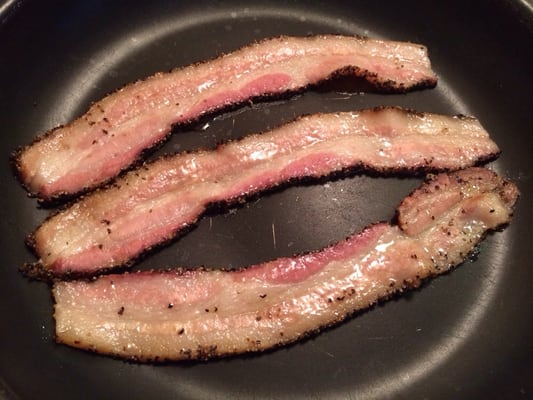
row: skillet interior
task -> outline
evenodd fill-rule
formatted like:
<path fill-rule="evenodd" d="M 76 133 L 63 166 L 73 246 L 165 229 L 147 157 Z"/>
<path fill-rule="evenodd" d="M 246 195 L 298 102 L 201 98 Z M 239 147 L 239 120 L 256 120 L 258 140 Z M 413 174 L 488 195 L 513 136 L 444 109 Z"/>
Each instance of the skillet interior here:
<path fill-rule="evenodd" d="M 533 13 L 520 2 L 443 2 L 438 4 L 416 1 L 387 4 L 334 1 L 310 4 L 302 1 L 217 2 L 200 0 L 189 4 L 167 1 L 135 2 L 7 2 L 0 19 L 0 97 L 2 125 L 1 148 L 4 165 L 0 177 L 6 195 L 1 197 L 3 266 L 0 272 L 0 309 L 4 319 L 1 330 L 0 395 L 7 398 L 34 398 L 44 393 L 65 398 L 100 398 L 105 397 L 156 398 L 352 398 L 473 398 L 525 397 L 532 394 L 531 274 L 527 248 L 530 212 L 532 141 L 527 131 L 533 123 L 530 110 L 532 62 L 526 51 L 532 40 Z M 477 260 L 427 284 L 423 289 L 378 307 L 308 341 L 260 356 L 242 357 L 195 364 L 137 365 L 86 353 L 53 344 L 52 300 L 45 284 L 27 281 L 16 268 L 33 257 L 24 246 L 23 239 L 48 213 L 25 196 L 8 166 L 9 153 L 41 132 L 72 119 L 86 110 L 90 102 L 126 83 L 153 73 L 215 56 L 260 38 L 282 34 L 306 35 L 325 32 L 363 35 L 425 43 L 441 82 L 435 90 L 392 96 L 314 90 L 289 101 L 259 104 L 197 124 L 192 130 L 174 135 L 160 153 L 214 146 L 217 142 L 267 129 L 302 114 L 394 104 L 432 112 L 473 114 L 478 117 L 504 152 L 491 167 L 517 182 L 523 194 L 514 221 L 506 231 L 488 237 Z M 162 267 L 171 265 L 239 267 L 285 255 L 321 248 L 374 221 L 392 218 L 395 205 L 421 181 L 414 179 L 376 178 L 353 176 L 324 183 L 303 185 L 279 191 L 228 212 L 208 216 L 188 235 L 142 262 L 136 268 Z"/>

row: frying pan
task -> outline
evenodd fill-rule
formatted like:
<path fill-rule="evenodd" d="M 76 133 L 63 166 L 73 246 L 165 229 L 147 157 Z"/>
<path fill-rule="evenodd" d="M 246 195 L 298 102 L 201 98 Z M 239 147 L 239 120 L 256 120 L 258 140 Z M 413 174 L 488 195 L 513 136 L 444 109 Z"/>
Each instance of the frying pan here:
<path fill-rule="evenodd" d="M 408 1 L 396 2 L 344 1 L 208 1 L 180 2 L 156 0 L 145 2 L 87 0 L 44 2 L 36 1 L 4 1 L 0 7 L 0 54 L 1 182 L 4 193 L 0 198 L 1 227 L 0 310 L 0 397 L 9 399 L 62 398 L 192 399 L 197 398 L 293 398 L 428 398 L 525 398 L 533 396 L 532 274 L 529 255 L 531 218 L 532 88 L 533 7 L 527 1 Z M 260 38 L 279 35 L 307 35 L 320 33 L 360 34 L 372 37 L 419 42 L 428 46 L 432 63 L 440 79 L 437 89 L 401 95 L 381 95 L 326 87 L 285 100 L 255 104 L 207 119 L 182 132 L 177 132 L 159 153 L 212 147 L 220 142 L 268 129 L 305 113 L 358 109 L 386 103 L 424 111 L 477 116 L 503 151 L 500 158 L 488 166 L 516 182 L 522 193 L 512 224 L 505 230 L 491 235 L 481 244 L 479 254 L 452 272 L 425 284 L 421 289 L 375 307 L 338 326 L 295 345 L 259 355 L 236 357 L 202 363 L 134 364 L 73 349 L 54 343 L 53 304 L 48 285 L 23 278 L 17 267 L 33 258 L 23 243 L 25 237 L 50 213 L 24 194 L 9 165 L 9 154 L 38 134 L 82 114 L 94 100 L 127 83 L 153 73 L 211 58 Z M 282 256 L 322 248 L 377 220 L 390 220 L 399 201 L 420 183 L 420 178 L 349 176 L 278 190 L 236 208 L 206 215 L 191 232 L 137 264 L 134 269 L 178 266 L 240 267 Z"/>

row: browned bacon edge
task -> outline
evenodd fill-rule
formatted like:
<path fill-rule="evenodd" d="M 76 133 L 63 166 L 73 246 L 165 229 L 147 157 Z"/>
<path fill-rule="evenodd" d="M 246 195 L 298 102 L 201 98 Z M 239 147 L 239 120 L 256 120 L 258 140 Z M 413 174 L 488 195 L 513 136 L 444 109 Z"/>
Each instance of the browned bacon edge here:
<path fill-rule="evenodd" d="M 437 79 L 434 75 L 426 78 L 421 78 L 417 81 L 407 84 L 389 79 L 385 79 L 377 73 L 352 65 L 347 65 L 330 73 L 322 78 L 299 87 L 281 92 L 276 91 L 265 93 L 232 103 L 222 103 L 206 110 L 200 111 L 197 115 L 193 115 L 186 119 L 172 124 L 173 128 L 168 131 L 166 135 L 155 141 L 149 146 L 140 151 L 132 161 L 125 165 L 115 174 L 96 183 L 88 183 L 73 192 L 69 191 L 56 192 L 50 195 L 44 194 L 29 185 L 21 164 L 21 157 L 24 152 L 35 144 L 55 134 L 59 130 L 72 125 L 72 123 L 56 127 L 35 138 L 30 144 L 19 148 L 12 153 L 10 163 L 16 176 L 30 197 L 36 197 L 42 206 L 52 206 L 67 200 L 110 182 L 119 173 L 130 169 L 138 165 L 146 155 L 164 143 L 171 134 L 173 129 L 178 126 L 184 128 L 193 124 L 200 119 L 208 117 L 220 112 L 230 111 L 250 102 L 268 100 L 279 98 L 286 98 L 310 89 L 323 86 L 327 82 L 337 80 L 342 77 L 359 80 L 368 84 L 363 87 L 367 91 L 376 91 L 382 93 L 399 93 L 435 87 L 437 83 Z M 269 41 L 289 38 L 284 36 L 273 39 L 264 39 L 254 44 L 260 45 Z M 224 55 L 212 60 L 194 64 L 188 67 L 199 66 L 221 59 Z M 142 81 L 138 81 L 109 94 L 106 98 L 116 93 Z M 361 37 L 352 36 L 360 40 L 373 40 Z M 170 72 L 178 71 L 178 68 Z M 79 118 L 84 118 L 87 114 Z M 100 103 L 96 102 L 93 106 Z"/>
<path fill-rule="evenodd" d="M 120 267 L 127 268 L 154 249 L 168 243 L 191 228 L 206 211 L 233 206 L 254 196 L 285 187 L 295 182 L 345 176 L 356 171 L 370 171 L 375 174 L 397 175 L 458 169 L 478 164 L 493 158 L 500 152 L 476 119 L 465 117 L 452 117 L 426 113 L 418 113 L 396 107 L 382 107 L 351 113 L 321 114 L 305 117 L 267 133 L 252 136 L 221 146 L 217 151 L 190 153 L 173 156 L 166 156 L 130 173 L 106 188 L 95 192 L 49 216 L 26 241 L 40 261 L 23 265 L 20 270 L 27 276 L 45 280 L 58 276 L 73 278 L 99 273 Z M 150 181 L 160 182 L 166 171 L 178 169 L 187 164 L 188 157 L 199 157 L 197 169 L 190 171 L 195 177 L 177 175 L 171 179 L 165 177 L 164 191 L 173 193 L 173 207 L 179 206 L 192 211 L 167 223 L 165 232 L 158 234 L 157 241 L 145 242 L 133 253 L 126 253 L 125 248 L 129 243 L 117 246 L 111 222 L 125 225 L 123 220 L 134 216 L 138 220 L 156 221 L 156 214 L 161 219 L 166 217 L 162 212 L 172 213 L 168 206 L 158 204 L 161 193 L 151 198 L 150 212 L 132 214 L 122 209 L 123 203 L 129 201 L 126 196 L 142 194 Z M 104 234 L 101 239 L 87 238 L 83 246 L 90 245 L 92 240 L 102 244 L 64 258 L 68 245 L 61 248 L 48 246 L 47 242 L 64 243 L 59 237 L 65 235 L 64 240 L 70 241 L 87 233 Z M 259 162 L 243 161 L 256 149 L 262 150 L 264 145 L 275 145 L 279 148 L 273 155 Z M 423 147 L 418 154 L 411 153 L 403 137 L 419 136 Z M 392 129 L 395 133 L 389 138 L 388 128 L 383 132 L 372 131 L 374 121 L 378 121 L 376 129 L 384 129 L 381 121 L 386 121 L 385 125 L 392 123 L 390 119 L 404 123 L 411 120 L 405 127 L 399 124 Z M 367 139 L 372 143 L 364 157 L 374 162 L 368 164 L 362 161 L 358 142 Z M 381 139 L 391 140 L 391 155 L 381 158 Z M 436 143 L 447 135 L 453 135 L 444 141 L 446 147 L 438 146 L 440 155 L 431 152 Z M 108 245 L 117 247 L 112 258 L 107 257 L 100 251 Z M 192 200 L 182 199 L 190 194 L 185 189 L 201 185 Z M 474 147 L 463 152 L 463 146 L 456 144 L 457 140 L 465 140 Z M 431 126 L 431 135 L 417 130 L 419 126 Z M 317 127 L 322 137 L 318 140 L 307 133 L 316 131 Z M 365 126 L 370 132 L 358 134 L 359 124 Z M 63 253 L 59 260 L 50 262 L 50 256 Z M 76 231 L 78 224 L 83 224 L 85 231 Z M 217 180 L 225 178 L 227 183 L 218 185 Z M 341 134 L 337 129 L 347 129 L 345 123 L 351 128 Z M 144 236 L 152 225 L 142 230 Z M 68 218 L 68 225 L 63 224 L 63 218 Z M 397 164 L 398 156 L 405 164 Z M 72 214 L 77 212 L 77 217 L 64 217 Z M 406 162 L 402 157 L 414 157 Z M 139 240 L 138 234 L 129 240 Z M 431 156 L 440 157 L 435 163 Z M 107 228 L 101 221 L 108 221 Z M 332 148 L 332 143 L 336 143 L 337 148 Z"/>
<path fill-rule="evenodd" d="M 317 252 L 273 261 L 239 270 L 180 269 L 164 271 L 150 271 L 103 276 L 92 281 L 56 282 L 52 289 L 55 301 L 56 341 L 72 346 L 134 361 L 155 362 L 178 360 L 198 360 L 271 350 L 317 334 L 322 330 L 337 325 L 358 312 L 409 289 L 417 288 L 427 279 L 447 272 L 464 261 L 488 232 L 501 228 L 510 222 L 519 193 L 514 184 L 483 168 L 472 168 L 454 173 L 438 175 L 411 193 L 398 207 L 398 225 L 375 224 L 341 242 Z"/>

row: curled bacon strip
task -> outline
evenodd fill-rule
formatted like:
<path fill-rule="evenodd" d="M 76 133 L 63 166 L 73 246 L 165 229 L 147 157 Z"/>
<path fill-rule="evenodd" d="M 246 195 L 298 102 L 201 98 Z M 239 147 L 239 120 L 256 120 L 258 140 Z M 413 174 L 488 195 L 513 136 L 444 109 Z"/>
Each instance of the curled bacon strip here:
<path fill-rule="evenodd" d="M 443 273 L 463 261 L 488 232 L 510 221 L 518 191 L 515 185 L 482 168 L 473 168 L 455 173 L 440 174 L 407 197 L 398 207 L 399 225 L 376 224 L 341 242 L 318 252 L 276 260 L 238 271 L 204 270 L 151 271 L 101 277 L 91 282 L 82 281 L 56 282 L 53 288 L 57 340 L 65 344 L 106 354 L 143 361 L 201 359 L 264 350 L 296 341 L 317 330 L 338 323 L 354 313 L 405 289 L 417 287 L 423 279 Z"/>

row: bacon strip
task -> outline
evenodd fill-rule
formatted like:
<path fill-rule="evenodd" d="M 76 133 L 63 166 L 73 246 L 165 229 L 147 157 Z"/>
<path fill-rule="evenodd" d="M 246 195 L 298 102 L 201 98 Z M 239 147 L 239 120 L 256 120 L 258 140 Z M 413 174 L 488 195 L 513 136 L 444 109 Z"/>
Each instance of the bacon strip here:
<path fill-rule="evenodd" d="M 92 281 L 55 282 L 53 289 L 57 341 L 68 345 L 101 353 L 142 361 L 201 359 L 264 350 L 296 341 L 322 328 L 338 323 L 354 313 L 405 289 L 417 287 L 424 279 L 440 274 L 461 263 L 489 231 L 509 222 L 518 196 L 517 187 L 486 169 L 474 168 L 450 174 L 442 174 L 422 186 L 403 201 L 398 208 L 400 225 L 376 224 L 342 242 L 318 252 L 276 260 L 237 271 L 199 269 L 195 270 L 154 271 L 104 276 Z"/>
<path fill-rule="evenodd" d="M 129 263 L 146 250 L 175 236 L 184 228 L 194 223 L 212 203 L 233 203 L 249 195 L 298 179 L 323 176 L 356 167 L 382 172 L 462 169 L 497 155 L 499 149 L 476 119 L 417 113 L 398 108 L 381 108 L 354 112 L 323 114 L 305 117 L 267 133 L 256 135 L 219 147 L 216 151 L 189 153 L 162 158 L 137 170 L 131 171 L 112 186 L 89 195 L 48 219 L 37 229 L 30 241 L 40 259 L 37 263 L 25 265 L 22 269 L 32 276 L 47 275 L 88 274 Z"/>
<path fill-rule="evenodd" d="M 304 38 L 284 37 L 262 41 L 214 60 L 165 73 L 159 73 L 145 80 L 128 85 L 94 104 L 83 116 L 67 125 L 50 131 L 15 155 L 15 164 L 21 181 L 28 191 L 42 200 L 49 201 L 60 196 L 76 194 L 102 184 L 136 161 L 145 149 L 154 147 L 168 136 L 173 125 L 188 123 L 206 114 L 254 99 L 299 91 L 339 75 L 351 76 L 364 78 L 379 90 L 386 92 L 402 92 L 436 85 L 437 79 L 431 68 L 425 47 L 416 44 L 331 35 Z"/>

